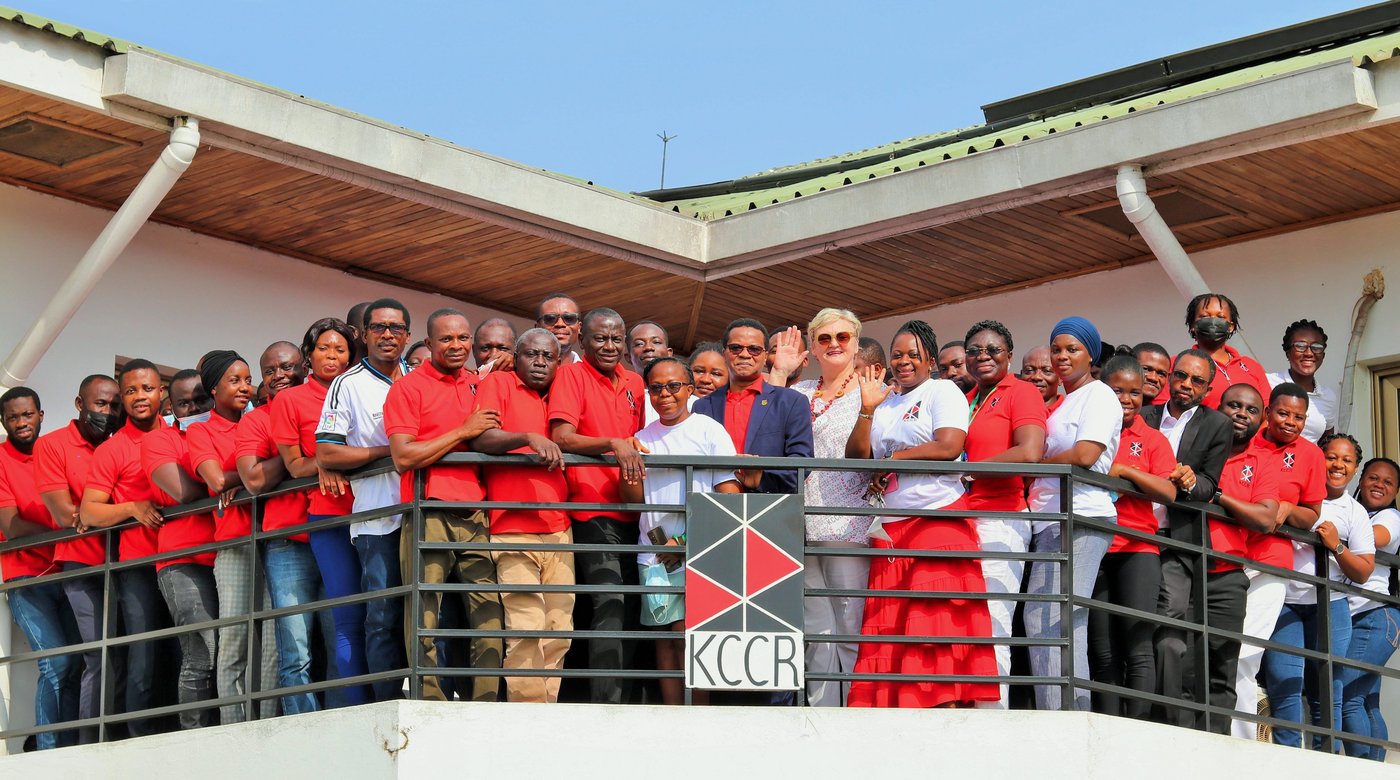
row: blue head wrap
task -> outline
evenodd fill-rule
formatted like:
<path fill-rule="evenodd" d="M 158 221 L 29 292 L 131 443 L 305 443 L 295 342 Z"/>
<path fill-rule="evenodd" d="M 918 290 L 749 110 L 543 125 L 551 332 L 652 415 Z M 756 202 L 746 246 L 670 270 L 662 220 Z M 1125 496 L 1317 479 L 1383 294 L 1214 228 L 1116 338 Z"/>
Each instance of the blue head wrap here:
<path fill-rule="evenodd" d="M 1092 361 L 1097 362 L 1101 354 L 1102 344 L 1099 332 L 1092 322 L 1082 317 L 1074 316 L 1063 319 L 1053 327 L 1051 338 L 1052 342 L 1056 336 L 1064 334 L 1071 336 L 1083 344 L 1090 354 Z"/>

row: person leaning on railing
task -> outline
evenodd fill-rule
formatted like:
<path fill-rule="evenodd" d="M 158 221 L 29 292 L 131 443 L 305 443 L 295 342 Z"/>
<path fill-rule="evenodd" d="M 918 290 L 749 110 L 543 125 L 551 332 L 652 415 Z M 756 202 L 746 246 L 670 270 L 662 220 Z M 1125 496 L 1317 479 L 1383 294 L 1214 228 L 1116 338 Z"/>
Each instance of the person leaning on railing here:
<path fill-rule="evenodd" d="M 962 455 L 969 417 L 967 400 L 955 384 L 933 377 L 937 340 L 929 324 L 914 319 L 897 330 L 890 348 L 890 365 L 901 392 L 893 394 L 876 367 L 869 367 L 859 376 L 861 409 L 845 449 L 848 459 L 954 461 Z M 899 515 L 897 510 L 965 510 L 960 475 L 916 473 L 877 474 L 870 481 L 872 501 L 896 512 L 871 527 L 872 548 L 892 550 L 978 550 L 978 538 L 971 518 L 913 518 Z M 862 634 L 869 636 L 991 637 L 991 621 L 985 600 L 871 596 L 865 606 Z M 890 643 L 862 642 L 854 670 L 856 674 L 996 675 L 994 648 L 983 644 Z M 868 587 L 873 590 L 985 593 L 981 564 L 975 559 L 913 558 L 894 555 L 872 559 Z M 849 693 L 848 706 L 885 707 L 957 707 L 1000 698 L 996 683 L 884 681 L 853 681 Z"/>
<path fill-rule="evenodd" d="M 1374 566 L 1374 539 L 1369 514 L 1346 490 L 1358 467 L 1362 455 L 1360 446 L 1347 434 L 1336 434 L 1321 441 L 1326 463 L 1326 498 L 1322 504 L 1319 520 L 1312 526 L 1328 556 L 1328 572 L 1315 572 L 1316 550 L 1313 544 L 1294 542 L 1294 569 L 1302 574 L 1315 575 L 1337 582 L 1368 580 Z M 1318 623 L 1322 609 L 1329 609 L 1330 654 L 1346 657 L 1351 636 L 1351 617 L 1346 593 L 1332 589 L 1327 608 L 1319 604 L 1319 586 L 1290 580 L 1282 610 L 1271 640 L 1277 643 L 1316 650 Z M 1305 677 L 1316 680 L 1317 664 L 1297 655 L 1270 649 L 1264 653 L 1264 673 L 1273 716 L 1286 721 L 1322 725 L 1319 700 L 1308 692 Z M 1332 704 L 1331 729 L 1342 727 L 1342 680 L 1340 667 L 1331 672 Z M 1300 731 L 1276 726 L 1272 732 L 1276 743 L 1295 747 L 1301 744 Z M 1314 747 L 1322 740 L 1314 737 Z"/>
<path fill-rule="evenodd" d="M 1400 512 L 1396 508 L 1397 487 L 1400 483 L 1400 465 L 1386 458 L 1373 458 L 1363 468 L 1356 494 L 1357 499 L 1370 516 L 1376 549 L 1394 556 L 1400 548 Z M 1385 667 L 1400 640 L 1400 611 L 1395 606 L 1361 596 L 1348 595 L 1352 619 L 1352 634 L 1347 653 L 1349 659 Z M 1380 708 L 1381 677 L 1378 673 L 1345 666 L 1337 672 L 1343 680 L 1343 725 L 1346 732 L 1379 740 L 1388 740 L 1388 730 Z M 1348 580 L 1364 589 L 1383 594 L 1395 595 L 1392 566 L 1377 562 L 1370 577 L 1363 582 Z M 1352 741 L 1344 744 L 1349 756 L 1385 761 L 1385 748 Z"/>

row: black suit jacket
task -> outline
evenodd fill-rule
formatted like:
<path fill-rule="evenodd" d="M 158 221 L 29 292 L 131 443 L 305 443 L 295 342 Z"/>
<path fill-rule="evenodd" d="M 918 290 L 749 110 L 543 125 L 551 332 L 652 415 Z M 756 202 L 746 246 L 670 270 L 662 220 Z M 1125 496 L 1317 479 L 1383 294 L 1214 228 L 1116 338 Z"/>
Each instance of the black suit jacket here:
<path fill-rule="evenodd" d="M 1177 501 L 1209 502 L 1217 490 L 1221 472 L 1231 450 L 1232 426 L 1228 417 L 1216 410 L 1200 406 L 1186 425 L 1176 453 L 1178 462 L 1190 467 L 1196 476 L 1196 483 L 1191 491 L 1178 490 Z M 1169 535 L 1180 541 L 1201 544 L 1209 539 L 1199 513 L 1173 510 L 1168 508 Z M 1165 404 L 1142 408 L 1141 415 L 1150 427 L 1160 430 Z"/>

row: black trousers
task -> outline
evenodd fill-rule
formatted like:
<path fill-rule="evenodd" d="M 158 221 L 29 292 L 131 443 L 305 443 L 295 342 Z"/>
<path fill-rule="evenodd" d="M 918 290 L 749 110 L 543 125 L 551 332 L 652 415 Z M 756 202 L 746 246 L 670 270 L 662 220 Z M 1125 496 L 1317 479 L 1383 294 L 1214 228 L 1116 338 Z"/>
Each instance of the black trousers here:
<path fill-rule="evenodd" d="M 1110 614 L 1092 609 L 1089 620 L 1089 653 L 1092 677 L 1096 681 L 1129 688 L 1146 693 L 1156 693 L 1157 686 L 1154 646 L 1155 624 L 1146 620 Z M 1105 554 L 1094 588 L 1093 599 L 1151 613 L 1156 611 L 1161 581 L 1160 556 L 1154 552 L 1125 552 Z M 1116 694 L 1094 692 L 1093 697 L 1094 712 L 1145 719 L 1151 715 L 1150 703 Z"/>
<path fill-rule="evenodd" d="M 80 640 L 85 643 L 103 639 L 104 625 L 108 636 L 118 636 L 119 624 L 116 592 L 110 604 L 110 614 L 104 612 L 105 601 L 103 575 L 95 575 L 64 581 L 62 586 L 75 618 Z M 98 650 L 81 653 L 82 668 L 79 686 L 79 719 L 93 718 L 99 716 L 99 702 L 103 700 L 102 688 L 106 687 L 106 715 L 114 714 L 120 710 L 116 703 L 119 697 L 124 697 L 126 652 L 124 648 L 115 648 L 108 655 L 107 680 L 102 678 L 102 653 Z M 78 729 L 78 744 L 92 744 L 98 741 L 98 727 L 90 726 Z M 86 568 L 84 564 L 64 563 L 64 571 Z M 119 592 L 118 582 L 113 578 L 114 589 Z"/>
<path fill-rule="evenodd" d="M 125 712 L 134 712 L 176 702 L 173 670 L 178 667 L 178 652 L 172 639 L 134 643 L 127 646 L 126 665 Z M 173 623 L 168 607 L 158 585 L 154 566 L 148 565 L 118 571 L 115 576 L 118 582 L 119 602 L 125 636 L 172 627 Z M 167 730 L 166 725 L 151 719 L 139 719 L 126 722 L 131 736 L 145 736 Z"/>
<path fill-rule="evenodd" d="M 1233 711 L 1236 701 L 1234 686 L 1240 643 L 1223 637 L 1211 636 L 1206 646 L 1209 653 L 1208 668 L 1203 671 L 1198 668 L 1200 634 L 1164 627 L 1156 633 L 1157 668 L 1160 692 L 1163 696 L 1194 702 L 1207 701 L 1214 706 Z M 1249 580 L 1241 569 L 1205 575 L 1206 594 L 1198 593 L 1196 570 L 1201 561 L 1196 557 L 1164 550 L 1162 554 L 1162 581 L 1158 603 L 1159 615 L 1199 623 L 1202 610 L 1210 628 L 1238 632 L 1242 632 Z M 1230 732 L 1231 718 L 1226 715 L 1208 716 L 1182 708 L 1164 707 L 1157 710 L 1163 722 L 1225 734 Z"/>
<path fill-rule="evenodd" d="M 590 585 L 619 586 L 635 586 L 640 582 L 635 554 L 603 552 L 575 553 L 575 569 L 578 582 Z M 590 630 L 615 632 L 640 630 L 640 604 L 636 594 L 601 593 L 586 594 L 593 610 Z M 638 540 L 637 523 L 596 516 L 586 521 L 574 520 L 571 525 L 575 544 L 636 544 Z M 636 641 L 611 638 L 590 638 L 588 642 L 588 668 L 596 670 L 627 670 L 633 668 Z M 620 704 L 630 702 L 633 686 L 631 679 L 602 676 L 591 679 L 591 702 Z"/>

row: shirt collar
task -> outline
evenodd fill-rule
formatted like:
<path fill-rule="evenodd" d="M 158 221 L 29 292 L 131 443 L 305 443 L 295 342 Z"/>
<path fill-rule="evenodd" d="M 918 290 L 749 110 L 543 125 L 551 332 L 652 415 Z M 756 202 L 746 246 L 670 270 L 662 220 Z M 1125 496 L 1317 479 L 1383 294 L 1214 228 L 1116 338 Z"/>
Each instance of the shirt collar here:
<path fill-rule="evenodd" d="M 27 455 L 21 452 L 8 440 L 0 444 L 0 451 L 9 457 L 20 463 L 29 463 L 33 458 L 32 453 Z"/>
<path fill-rule="evenodd" d="M 95 446 L 83 437 L 78 427 L 78 422 L 75 420 L 69 423 L 66 430 L 69 440 L 72 445 L 86 449 L 90 451 L 95 450 Z"/>
<path fill-rule="evenodd" d="M 1169 404 L 1164 404 L 1162 422 L 1163 426 L 1167 426 L 1168 420 L 1172 421 L 1170 427 L 1186 424 L 1194 415 L 1201 406 L 1198 404 L 1193 406 L 1185 412 L 1178 418 L 1171 415 Z"/>
<path fill-rule="evenodd" d="M 418 372 L 422 372 L 436 381 L 446 384 L 460 384 L 469 382 L 468 372 L 464 369 L 460 369 L 453 374 L 446 374 L 439 370 L 429 359 L 422 363 L 414 370 Z"/>
<path fill-rule="evenodd" d="M 747 395 L 756 397 L 761 394 L 765 386 L 764 380 L 761 377 L 743 391 L 736 393 L 731 388 L 728 390 L 727 399 L 732 398 L 737 400 L 742 398 Z"/>

